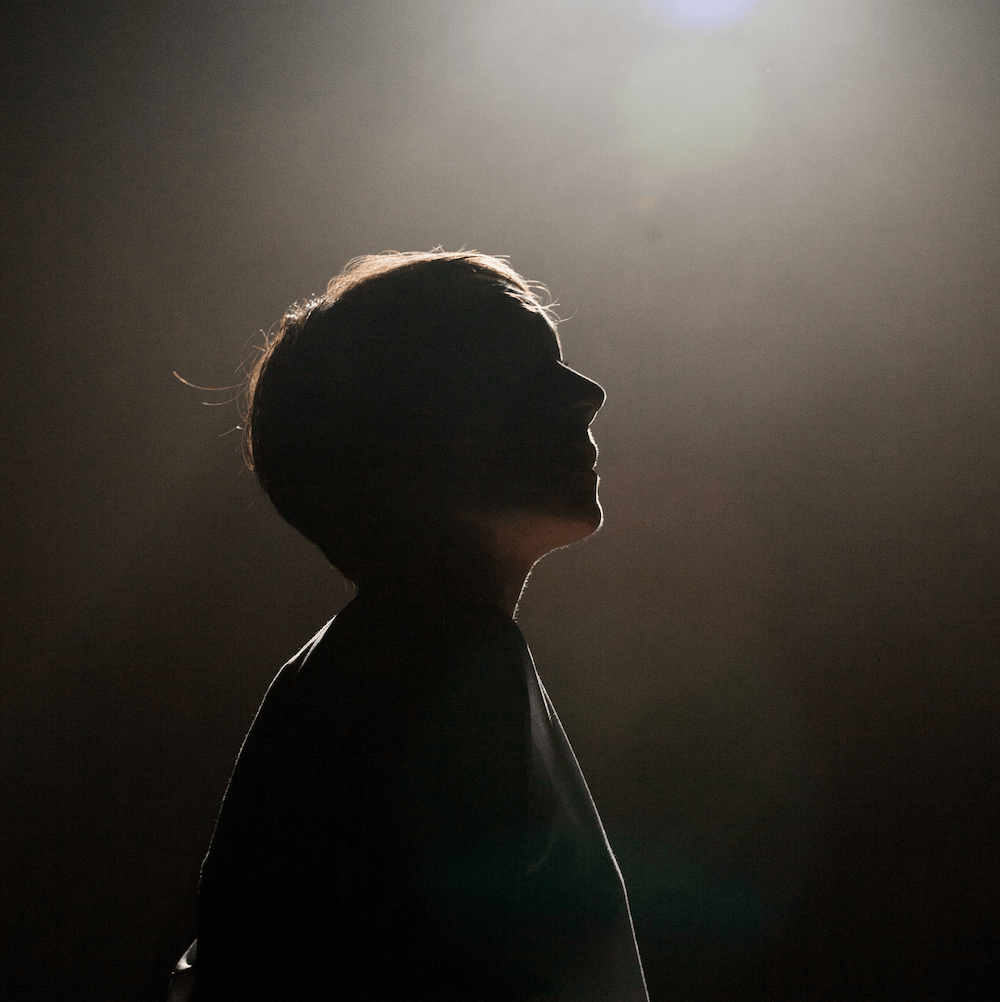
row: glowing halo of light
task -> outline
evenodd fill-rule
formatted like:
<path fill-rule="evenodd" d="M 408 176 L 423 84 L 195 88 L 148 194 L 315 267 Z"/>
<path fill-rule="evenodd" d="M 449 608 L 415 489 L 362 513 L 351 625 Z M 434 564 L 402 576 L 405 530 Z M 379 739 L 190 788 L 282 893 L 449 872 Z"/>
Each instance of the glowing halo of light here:
<path fill-rule="evenodd" d="M 663 18 L 676 28 L 692 32 L 705 32 L 730 27 L 749 15 L 760 0 L 643 0 L 643 4 L 656 16 Z"/>

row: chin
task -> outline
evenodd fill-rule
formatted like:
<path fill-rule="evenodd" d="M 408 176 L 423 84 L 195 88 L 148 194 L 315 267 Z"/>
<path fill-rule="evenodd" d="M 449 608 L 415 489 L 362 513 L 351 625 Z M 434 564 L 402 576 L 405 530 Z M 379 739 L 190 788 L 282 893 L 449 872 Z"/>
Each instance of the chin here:
<path fill-rule="evenodd" d="M 603 523 L 603 512 L 597 497 L 592 495 L 584 502 L 582 498 L 578 504 L 561 506 L 560 510 L 551 512 L 550 521 L 552 538 L 560 540 L 551 548 L 567 546 L 585 539 L 599 530 Z"/>
<path fill-rule="evenodd" d="M 587 477 L 576 477 L 576 482 L 564 483 L 558 492 L 550 491 L 494 511 L 508 527 L 526 545 L 525 549 L 534 552 L 536 561 L 550 551 L 568 546 L 587 538 L 600 529 L 603 523 L 603 513 L 597 494 L 598 477 L 594 471 L 586 470 Z"/>
<path fill-rule="evenodd" d="M 595 502 L 587 518 L 581 518 L 579 522 L 582 534 L 579 538 L 585 538 L 597 532 L 603 526 L 603 511 L 599 503 Z"/>

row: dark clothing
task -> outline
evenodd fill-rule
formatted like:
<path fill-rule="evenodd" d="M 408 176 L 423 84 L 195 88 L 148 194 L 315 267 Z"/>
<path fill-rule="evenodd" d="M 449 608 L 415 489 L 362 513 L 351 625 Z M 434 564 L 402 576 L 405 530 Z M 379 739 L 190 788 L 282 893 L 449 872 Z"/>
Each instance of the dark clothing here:
<path fill-rule="evenodd" d="M 201 1002 L 301 999 L 448 1000 L 603 1000 L 647 1002 L 622 881 L 582 775 L 516 625 L 498 610 L 480 606 L 433 607 L 362 597 L 351 603 L 285 666 L 271 685 L 240 753 L 202 874 L 195 999 Z"/>

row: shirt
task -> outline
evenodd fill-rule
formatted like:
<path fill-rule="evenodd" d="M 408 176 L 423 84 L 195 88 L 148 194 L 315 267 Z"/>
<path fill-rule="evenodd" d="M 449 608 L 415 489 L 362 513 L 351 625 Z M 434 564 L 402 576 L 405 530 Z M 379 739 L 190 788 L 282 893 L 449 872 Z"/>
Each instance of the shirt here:
<path fill-rule="evenodd" d="M 195 998 L 201 1002 L 249 1002 L 274 998 L 415 1000 L 648 1002 L 623 882 L 582 773 L 518 627 L 494 607 L 361 595 L 321 630 L 278 674 L 260 707 L 234 769 L 202 875 Z"/>

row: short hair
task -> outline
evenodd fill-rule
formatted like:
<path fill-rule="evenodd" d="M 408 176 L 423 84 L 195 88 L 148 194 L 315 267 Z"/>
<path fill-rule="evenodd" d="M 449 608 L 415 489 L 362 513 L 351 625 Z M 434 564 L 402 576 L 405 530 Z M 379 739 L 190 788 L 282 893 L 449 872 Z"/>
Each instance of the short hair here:
<path fill-rule="evenodd" d="M 276 334 L 266 340 L 248 374 L 244 403 L 246 460 L 280 515 L 319 547 L 345 576 L 357 582 L 398 559 L 418 529 L 426 532 L 436 518 L 445 517 L 456 488 L 477 457 L 463 449 L 461 407 L 474 408 L 467 377 L 478 347 L 485 347 L 505 329 L 543 321 L 555 328 L 556 318 L 541 296 L 545 288 L 522 278 L 505 259 L 471 251 L 392 252 L 355 258 L 330 282 L 324 294 L 288 308 Z"/>

